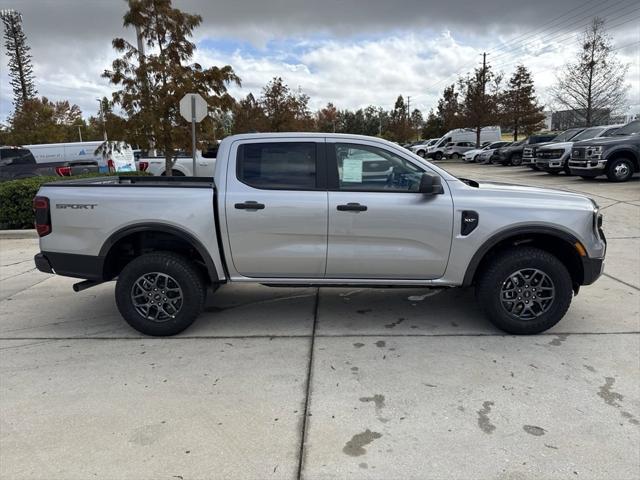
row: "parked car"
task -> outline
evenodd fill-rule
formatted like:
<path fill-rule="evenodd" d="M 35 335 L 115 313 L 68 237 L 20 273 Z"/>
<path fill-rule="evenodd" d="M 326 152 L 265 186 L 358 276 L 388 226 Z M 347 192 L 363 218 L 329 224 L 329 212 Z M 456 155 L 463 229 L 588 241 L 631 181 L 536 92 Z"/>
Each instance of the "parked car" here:
<path fill-rule="evenodd" d="M 5 146 L 0 148 L 0 181 L 5 181 L 40 176 L 69 176 L 90 173 L 98 173 L 99 169 L 98 163 L 94 160 L 60 161 L 56 159 L 51 159 L 52 161 L 38 163 L 30 150 L 22 147 L 15 147 Z"/>
<path fill-rule="evenodd" d="M 495 148 L 490 148 L 482 151 L 477 157 L 476 163 L 485 164 L 492 164 L 495 157 L 495 153 L 497 149 L 502 147 L 497 147 Z M 507 141 L 506 144 L 501 146 L 509 145 L 512 143 Z"/>
<path fill-rule="evenodd" d="M 469 163 L 476 162 L 478 155 L 484 151 L 488 149 L 495 149 L 511 143 L 506 141 L 500 141 L 498 142 L 488 142 L 483 145 L 481 149 L 474 149 L 467 151 L 463 157 L 463 161 Z"/>
<path fill-rule="evenodd" d="M 465 141 L 460 142 L 456 142 L 448 144 L 444 151 L 445 158 L 458 159 L 462 158 L 465 153 L 470 150 L 475 149 L 476 145 L 475 142 Z"/>
<path fill-rule="evenodd" d="M 580 176 L 586 179 L 604 175 L 611 181 L 622 182 L 630 180 L 633 175 L 640 172 L 640 120 L 635 120 L 620 128 L 610 137 L 577 142 L 573 144 L 571 158 L 569 162 L 569 167 L 571 174 Z"/>
<path fill-rule="evenodd" d="M 431 139 L 423 141 L 415 145 L 413 145 L 408 149 L 411 151 L 422 157 L 426 155 L 428 148 L 436 144 L 441 138 L 437 138 L 435 139 Z"/>
<path fill-rule="evenodd" d="M 444 155 L 444 149 L 448 143 L 464 141 L 476 142 L 477 138 L 475 129 L 467 128 L 455 129 L 448 132 L 442 137 L 432 144 L 427 147 L 412 147 L 411 150 L 418 155 L 427 158 L 431 158 L 435 160 L 441 160 Z M 480 143 L 495 141 L 501 140 L 501 130 L 499 126 L 490 126 L 481 128 Z"/>
<path fill-rule="evenodd" d="M 512 334 L 534 334 L 550 328 L 563 317 L 580 286 L 593 283 L 602 273 L 606 245 L 598 206 L 586 196 L 562 191 L 462 180 L 390 142 L 374 137 L 328 134 L 281 133 L 232 135 L 221 142 L 213 179 L 192 178 L 133 177 L 59 182 L 42 186 L 33 202 L 41 252 L 34 257 L 38 270 L 86 280 L 73 286 L 78 291 L 116 278 L 115 297 L 120 313 L 133 328 L 150 335 L 173 335 L 189 327 L 203 309 L 207 293 L 227 282 L 267 284 L 271 286 L 454 287 L 475 285 L 481 307 L 496 326 Z M 363 155 L 376 155 L 393 166 L 389 182 L 370 181 L 364 174 Z"/>
<path fill-rule="evenodd" d="M 520 166 L 522 163 L 524 149 L 528 146 L 548 142 L 554 139 L 558 135 L 554 133 L 555 134 L 542 134 L 532 135 L 523 141 L 515 142 L 496 151 L 495 154 L 494 162 L 504 165 Z"/>
<path fill-rule="evenodd" d="M 538 149 L 536 155 L 536 165 L 538 169 L 553 174 L 557 174 L 563 171 L 567 174 L 570 174 L 568 162 L 570 158 L 573 144 L 580 141 L 594 138 L 607 137 L 615 133 L 622 125 L 611 125 L 609 126 L 599 126 L 587 128 L 567 142 L 558 142 L 543 146 Z"/>
<path fill-rule="evenodd" d="M 584 130 L 584 128 L 573 128 L 562 132 L 548 142 L 539 143 L 525 146 L 523 152 L 522 161 L 522 165 L 537 170 L 539 170 L 535 163 L 537 148 L 553 143 L 567 142 Z"/>

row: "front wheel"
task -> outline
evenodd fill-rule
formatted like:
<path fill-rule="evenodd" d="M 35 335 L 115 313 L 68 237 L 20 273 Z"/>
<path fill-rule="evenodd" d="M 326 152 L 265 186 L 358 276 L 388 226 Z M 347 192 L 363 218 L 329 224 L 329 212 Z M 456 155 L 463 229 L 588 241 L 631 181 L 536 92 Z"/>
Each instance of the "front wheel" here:
<path fill-rule="evenodd" d="M 517 154 L 515 154 L 511 156 L 510 160 L 510 164 L 514 166 L 521 166 L 522 164 L 522 159 L 521 155 Z"/>
<path fill-rule="evenodd" d="M 495 326 L 508 333 L 515 334 L 537 334 L 550 328 L 561 320 L 569 308 L 573 295 L 571 278 L 567 269 L 555 256 L 543 250 L 530 247 L 509 249 L 493 258 L 480 274 L 476 286 L 477 299 L 488 318 Z"/>
<path fill-rule="evenodd" d="M 452 159 L 456 159 L 456 160 L 460 158 L 460 155 L 458 153 L 454 153 L 449 157 Z"/>
<path fill-rule="evenodd" d="M 620 158 L 608 163 L 607 176 L 610 181 L 617 182 L 623 182 L 628 181 L 632 177 L 633 173 L 633 166 L 632 162 L 628 159 L 624 158 Z"/>
<path fill-rule="evenodd" d="M 442 159 L 443 157 L 443 156 L 442 152 L 436 152 L 433 158 L 438 161 Z"/>
<path fill-rule="evenodd" d="M 118 310 L 129 325 L 143 334 L 155 336 L 167 336 L 177 334 L 191 325 L 203 309 L 206 297 L 206 286 L 202 276 L 193 263 L 183 256 L 172 252 L 153 252 L 138 257 L 125 266 L 117 280 L 115 294 Z"/>

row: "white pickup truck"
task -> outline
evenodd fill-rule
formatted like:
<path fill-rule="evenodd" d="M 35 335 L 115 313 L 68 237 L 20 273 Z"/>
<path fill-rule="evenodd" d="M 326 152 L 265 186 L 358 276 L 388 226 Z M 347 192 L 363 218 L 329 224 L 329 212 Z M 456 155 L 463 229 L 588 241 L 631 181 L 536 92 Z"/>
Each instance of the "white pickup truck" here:
<path fill-rule="evenodd" d="M 116 304 L 128 324 L 149 335 L 172 335 L 188 327 L 203 309 L 206 294 L 226 282 L 250 282 L 276 286 L 448 287 L 475 286 L 480 305 L 497 327 L 515 334 L 532 334 L 550 328 L 563 317 L 580 286 L 592 284 L 601 274 L 606 248 L 598 206 L 587 197 L 573 193 L 459 179 L 395 144 L 376 138 L 350 135 L 283 133 L 275 134 L 250 134 L 228 137 L 220 144 L 214 178 L 180 177 L 130 177 L 72 180 L 43 185 L 34 201 L 41 251 L 34 260 L 39 270 L 86 280 L 75 285 L 76 291 L 116 278 Z"/>
<path fill-rule="evenodd" d="M 214 173 L 216 158 L 215 154 L 204 153 L 198 150 L 196 152 L 196 172 L 193 171 L 193 159 L 190 155 L 180 154 L 175 157 L 175 162 L 172 168 L 171 176 L 187 176 L 212 177 Z M 146 172 L 156 176 L 166 176 L 166 161 L 164 156 L 145 156 L 136 159 L 137 170 Z"/>

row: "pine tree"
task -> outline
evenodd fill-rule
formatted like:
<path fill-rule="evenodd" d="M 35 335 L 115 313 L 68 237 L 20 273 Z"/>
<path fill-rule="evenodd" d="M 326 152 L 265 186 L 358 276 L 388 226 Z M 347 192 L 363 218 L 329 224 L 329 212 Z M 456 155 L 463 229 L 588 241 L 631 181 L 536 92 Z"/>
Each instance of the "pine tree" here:
<path fill-rule="evenodd" d="M 398 142 L 406 142 L 410 135 L 409 120 L 409 113 L 407 109 L 407 106 L 402 95 L 399 95 L 395 103 L 394 108 L 389 115 L 389 120 L 387 128 L 387 136 L 390 140 Z"/>
<path fill-rule="evenodd" d="M 459 93 L 455 91 L 455 85 L 453 84 L 444 89 L 442 98 L 438 101 L 437 110 L 437 114 L 442 131 L 441 135 L 452 129 L 460 127 L 460 114 Z M 433 118 L 431 124 L 434 124 Z"/>
<path fill-rule="evenodd" d="M 414 109 L 411 113 L 410 121 L 410 125 L 411 131 L 410 129 L 411 136 L 410 140 L 414 140 L 420 137 L 421 132 L 424 125 L 424 119 L 422 113 L 419 109 Z"/>
<path fill-rule="evenodd" d="M 504 125 L 513 129 L 514 141 L 518 141 L 518 135 L 522 133 L 529 135 L 539 130 L 543 127 L 545 117 L 543 113 L 543 107 L 538 104 L 532 77 L 528 69 L 523 65 L 518 65 L 508 84 L 507 88 L 501 97 L 501 101 L 503 114 L 502 122 Z"/>
<path fill-rule="evenodd" d="M 622 65 L 617 59 L 612 45 L 610 36 L 606 34 L 603 20 L 596 17 L 583 34 L 581 50 L 576 61 L 568 63 L 557 79 L 557 83 L 552 91 L 553 97 L 560 106 L 573 111 L 575 118 L 574 124 L 587 127 L 608 121 L 610 114 L 620 112 L 625 105 L 627 87 L 624 82 L 629 65 Z"/>
<path fill-rule="evenodd" d="M 449 130 L 445 130 L 442 118 L 438 115 L 432 110 L 429 113 L 422 129 L 422 138 L 427 139 L 438 138 L 445 134 Z"/>
<path fill-rule="evenodd" d="M 22 18 L 20 13 L 13 10 L 1 10 L 0 16 L 4 25 L 4 36 L 6 52 L 9 59 L 9 71 L 10 83 L 12 87 L 14 96 L 13 103 L 16 112 L 20 110 L 26 101 L 34 98 L 37 93 L 34 76 L 30 48 L 27 44 L 27 39 L 22 27 Z"/>

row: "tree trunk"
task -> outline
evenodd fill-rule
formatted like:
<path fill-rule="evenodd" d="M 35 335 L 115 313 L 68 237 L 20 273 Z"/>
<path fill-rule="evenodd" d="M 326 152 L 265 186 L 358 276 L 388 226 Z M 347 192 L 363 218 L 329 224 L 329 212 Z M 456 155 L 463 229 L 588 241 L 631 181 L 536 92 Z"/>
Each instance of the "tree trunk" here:
<path fill-rule="evenodd" d="M 481 131 L 482 127 L 481 126 L 477 126 L 479 127 L 476 127 L 476 148 L 480 148 L 481 142 Z"/>

